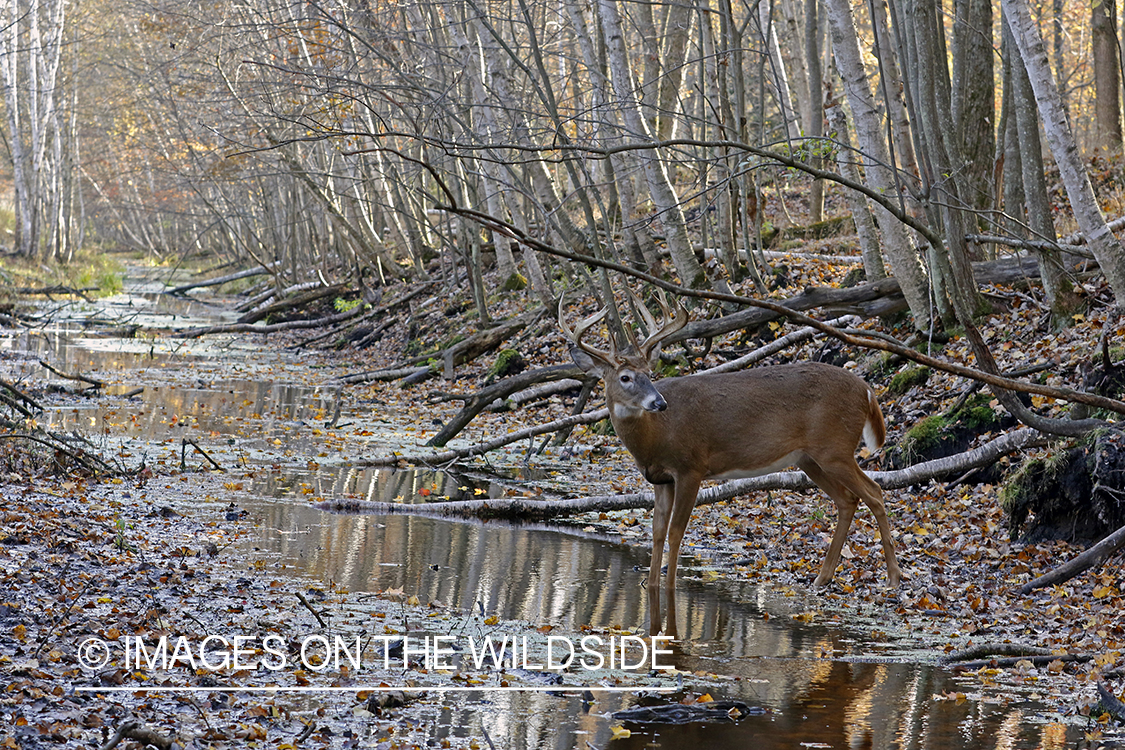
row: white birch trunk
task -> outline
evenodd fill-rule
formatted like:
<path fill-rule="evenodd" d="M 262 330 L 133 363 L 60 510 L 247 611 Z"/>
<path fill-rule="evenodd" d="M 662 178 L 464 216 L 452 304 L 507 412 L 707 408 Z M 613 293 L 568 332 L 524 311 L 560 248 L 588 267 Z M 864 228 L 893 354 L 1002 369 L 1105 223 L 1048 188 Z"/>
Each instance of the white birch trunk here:
<path fill-rule="evenodd" d="M 695 287 L 701 286 L 707 279 L 694 254 L 687 233 L 683 213 L 673 185 L 655 150 L 640 153 L 649 193 L 660 215 L 672 261 L 683 284 Z M 599 0 L 602 25 L 612 82 L 627 129 L 637 141 L 652 144 L 654 140 L 646 119 L 641 115 L 633 78 L 624 44 L 617 7 L 616 0 Z"/>
<path fill-rule="evenodd" d="M 1115 295 L 1118 307 L 1125 303 L 1125 249 L 1109 228 L 1097 200 L 1070 127 L 1056 83 L 1050 68 L 1042 36 L 1024 0 L 1002 0 L 1003 12 L 1028 74 L 1041 117 L 1043 128 L 1059 169 L 1076 221 Z"/>
<path fill-rule="evenodd" d="M 780 46 L 773 21 L 773 0 L 761 0 L 758 5 L 760 27 L 763 41 L 767 48 L 769 59 L 770 78 L 780 109 L 787 139 L 795 139 L 801 136 L 800 123 L 792 101 L 785 64 L 781 54 Z"/>
<path fill-rule="evenodd" d="M 875 190 L 892 199 L 899 197 L 894 175 L 887 165 L 891 164 L 888 148 L 882 132 L 882 118 L 875 105 L 862 59 L 849 0 L 825 0 L 835 59 L 853 114 L 859 148 L 866 157 L 864 168 L 868 184 Z M 874 208 L 882 231 L 886 252 L 893 274 L 899 281 L 917 328 L 921 330 L 928 328 L 930 323 L 929 286 L 924 267 L 913 248 L 906 227 L 883 207 L 877 204 Z"/>

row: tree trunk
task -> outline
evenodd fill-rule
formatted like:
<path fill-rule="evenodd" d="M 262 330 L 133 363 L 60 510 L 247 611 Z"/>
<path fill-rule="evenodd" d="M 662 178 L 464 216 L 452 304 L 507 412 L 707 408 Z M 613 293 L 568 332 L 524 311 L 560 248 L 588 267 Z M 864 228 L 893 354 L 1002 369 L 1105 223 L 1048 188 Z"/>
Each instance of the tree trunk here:
<path fill-rule="evenodd" d="M 940 268 L 940 279 L 951 288 L 949 293 L 955 309 L 963 301 L 964 308 L 955 311 L 960 323 L 964 324 L 966 315 L 976 315 L 983 307 L 972 272 L 965 235 L 967 222 L 964 210 L 963 188 L 957 177 L 961 164 L 953 162 L 958 145 L 950 107 L 950 85 L 944 65 L 929 64 L 935 60 L 944 60 L 944 42 L 938 7 L 934 0 L 907 0 L 903 7 L 908 7 L 906 33 L 913 34 L 916 53 L 915 74 L 911 80 L 917 125 L 921 128 L 929 157 L 922 165 L 923 188 L 932 225 L 944 228 L 945 248 L 932 248 L 935 263 L 931 264 L 931 272 Z"/>
<path fill-rule="evenodd" d="M 1027 71 L 1042 120 L 1044 130 L 1053 153 L 1075 217 L 1116 298 L 1118 308 L 1125 302 L 1125 250 L 1107 225 L 1095 195 L 1064 110 L 1063 101 L 1051 72 L 1043 41 L 1025 0 L 1002 0 L 1003 12 Z"/>
<path fill-rule="evenodd" d="M 694 13 L 693 3 L 685 2 L 669 3 L 664 29 L 664 43 L 660 61 L 661 74 L 657 104 L 657 113 L 655 134 L 658 140 L 666 140 L 675 137 L 675 126 L 680 103 L 686 55 Z"/>
<path fill-rule="evenodd" d="M 1119 154 L 1122 145 L 1121 108 L 1121 83 L 1119 72 L 1118 40 L 1116 30 L 1116 9 L 1114 0 L 1092 0 L 1091 5 L 1091 36 L 1095 91 L 1096 145 L 1112 155 Z"/>
<path fill-rule="evenodd" d="M 820 0 L 806 0 L 804 32 L 805 53 L 807 57 L 809 96 L 808 107 L 810 111 L 806 127 L 806 134 L 810 139 L 814 139 L 813 150 L 819 153 L 821 145 L 818 140 L 824 136 L 824 85 L 821 61 L 824 47 L 823 28 L 819 11 Z M 813 180 L 809 195 L 810 222 L 817 223 L 823 220 L 824 200 L 824 180 Z M 820 166 L 823 160 L 818 156 L 814 156 L 811 161 L 813 166 Z"/>
<path fill-rule="evenodd" d="M 785 63 L 782 56 L 773 18 L 773 0 L 761 0 L 758 4 L 758 17 L 762 40 L 766 48 L 768 59 L 769 79 L 779 107 L 785 138 L 794 139 L 801 137 L 800 124 L 792 100 Z"/>
<path fill-rule="evenodd" d="M 953 124 L 960 147 L 956 155 L 962 177 L 959 181 L 963 200 L 971 207 L 982 212 L 980 219 L 966 222 L 983 228 L 986 224 L 983 213 L 993 206 L 993 159 L 995 155 L 995 89 L 992 36 L 993 16 L 990 0 L 955 0 L 955 19 L 953 27 L 951 104 Z"/>
<path fill-rule="evenodd" d="M 706 276 L 693 251 L 687 234 L 683 212 L 674 188 L 664 166 L 655 150 L 640 153 L 647 185 L 664 227 L 669 252 L 682 283 L 692 287 L 700 287 L 707 281 Z M 634 140 L 653 144 L 653 138 L 647 122 L 641 114 L 631 69 L 625 48 L 617 7 L 617 0 L 599 0 L 599 5 L 613 87 L 626 125 Z"/>
<path fill-rule="evenodd" d="M 891 120 L 891 139 L 897 164 L 906 175 L 918 175 L 919 171 L 908 111 L 905 100 L 905 86 L 902 79 L 901 61 L 895 51 L 896 45 L 888 22 L 886 0 L 873 0 L 870 5 L 872 12 L 872 21 L 876 39 L 875 51 L 879 60 L 879 68 L 886 101 Z"/>
<path fill-rule="evenodd" d="M 1017 137 L 1012 150 L 1019 153 L 1022 193 L 1026 208 L 1027 225 L 1034 239 L 1053 243 L 1057 238 L 1047 192 L 1039 124 L 1033 91 L 1023 62 L 1015 49 L 1010 30 L 1004 29 L 1005 44 L 1011 49 L 1011 81 L 1013 112 Z M 1057 327 L 1069 323 L 1069 316 L 1077 306 L 1072 284 L 1067 277 L 1058 251 L 1043 249 L 1034 251 L 1038 260 L 1044 296 Z"/>
<path fill-rule="evenodd" d="M 886 270 L 873 217 L 867 199 L 856 191 L 846 191 L 845 196 L 856 227 L 867 281 L 873 282 L 886 277 Z M 848 123 L 843 103 L 833 103 L 827 108 L 829 129 L 836 133 L 836 138 L 843 146 L 842 155 L 836 162 L 843 176 L 855 182 L 863 182 L 850 150 L 851 143 Z"/>
<path fill-rule="evenodd" d="M 901 196 L 894 173 L 886 166 L 891 163 L 888 148 L 882 132 L 882 118 L 874 102 L 862 58 L 849 0 L 827 0 L 826 4 L 835 60 L 853 113 L 860 151 L 865 156 L 864 167 L 868 183 L 873 189 L 890 197 Z M 930 325 L 929 287 L 924 269 L 905 228 L 889 211 L 877 205 L 875 210 L 884 239 L 886 251 L 893 273 L 900 283 L 918 330 L 927 330 Z"/>

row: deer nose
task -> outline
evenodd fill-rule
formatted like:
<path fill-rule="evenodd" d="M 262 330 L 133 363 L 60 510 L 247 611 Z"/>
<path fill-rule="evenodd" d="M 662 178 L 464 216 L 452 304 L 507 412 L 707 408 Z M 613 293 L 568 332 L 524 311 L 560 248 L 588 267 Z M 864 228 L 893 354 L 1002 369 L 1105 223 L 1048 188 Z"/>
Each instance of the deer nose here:
<path fill-rule="evenodd" d="M 658 395 L 652 402 L 648 410 L 653 411 L 661 412 L 666 410 L 668 405 L 665 399 L 662 396 Z"/>

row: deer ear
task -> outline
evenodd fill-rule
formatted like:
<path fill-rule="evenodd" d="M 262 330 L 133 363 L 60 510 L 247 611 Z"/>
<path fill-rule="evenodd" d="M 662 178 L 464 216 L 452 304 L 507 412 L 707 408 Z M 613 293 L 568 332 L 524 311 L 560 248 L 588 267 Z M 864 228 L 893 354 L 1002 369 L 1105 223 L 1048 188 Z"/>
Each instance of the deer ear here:
<path fill-rule="evenodd" d="M 578 347 L 572 344 L 569 348 L 571 356 L 575 364 L 586 373 L 596 376 L 604 380 L 608 364 L 603 360 L 592 356 Z"/>

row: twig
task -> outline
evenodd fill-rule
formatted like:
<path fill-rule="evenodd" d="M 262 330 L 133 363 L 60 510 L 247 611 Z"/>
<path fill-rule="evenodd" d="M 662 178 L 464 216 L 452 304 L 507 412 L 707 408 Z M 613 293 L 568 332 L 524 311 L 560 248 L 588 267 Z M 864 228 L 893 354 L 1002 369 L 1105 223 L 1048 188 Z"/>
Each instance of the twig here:
<path fill-rule="evenodd" d="M 100 469 L 111 472 L 115 471 L 108 463 L 84 451 L 78 453 L 62 444 L 60 440 L 55 442 L 26 433 L 11 433 L 9 434 L 0 434 L 0 439 L 23 439 L 41 444 L 67 456 L 76 462 L 84 466 L 92 473 L 97 473 Z"/>
<path fill-rule="evenodd" d="M 129 720 L 120 725 L 114 734 L 99 750 L 112 750 L 124 739 L 132 739 L 145 744 L 152 745 L 160 750 L 170 750 L 174 738 L 164 736 L 151 729 L 141 726 L 136 720 Z"/>
<path fill-rule="evenodd" d="M 326 629 L 329 627 L 320 614 L 300 591 L 294 593 L 301 603 L 314 615 L 321 627 Z"/>
<path fill-rule="evenodd" d="M 205 450 L 200 447 L 196 441 L 187 438 L 183 438 L 181 448 L 181 471 L 186 470 L 186 446 L 190 445 L 212 465 L 216 470 L 225 472 L 225 469 L 212 458 Z"/>
<path fill-rule="evenodd" d="M 16 387 L 11 383 L 5 379 L 0 378 L 0 385 L 4 388 L 36 411 L 40 412 L 44 409 L 37 401 Z"/>
<path fill-rule="evenodd" d="M 104 387 L 104 382 L 90 377 L 79 374 L 72 374 L 61 371 L 51 365 L 44 360 L 39 360 L 39 364 L 53 373 L 65 379 L 87 383 L 96 388 L 100 388 Z"/>

